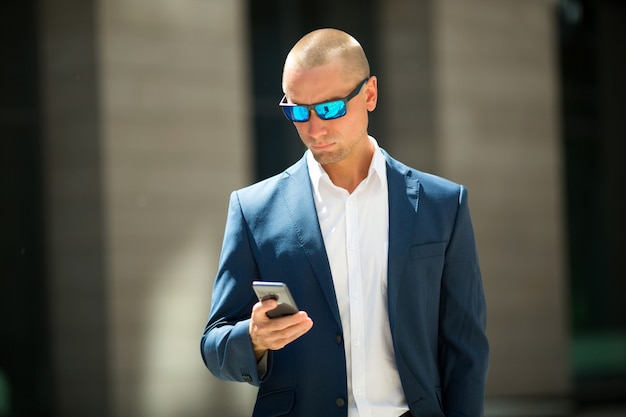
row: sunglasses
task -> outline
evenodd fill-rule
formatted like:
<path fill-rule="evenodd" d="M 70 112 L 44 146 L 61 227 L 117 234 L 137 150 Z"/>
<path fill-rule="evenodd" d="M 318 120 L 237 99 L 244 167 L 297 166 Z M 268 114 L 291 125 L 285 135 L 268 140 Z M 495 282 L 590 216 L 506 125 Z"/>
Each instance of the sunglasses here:
<path fill-rule="evenodd" d="M 365 84 L 369 79 L 369 77 L 364 80 L 349 94 L 345 97 L 340 99 L 314 104 L 308 105 L 301 105 L 288 103 L 285 95 L 279 103 L 286 117 L 293 122 L 305 122 L 309 120 L 310 112 L 313 109 L 320 119 L 325 120 L 337 119 L 345 115 L 347 111 L 347 103 L 353 98 L 358 95 Z"/>

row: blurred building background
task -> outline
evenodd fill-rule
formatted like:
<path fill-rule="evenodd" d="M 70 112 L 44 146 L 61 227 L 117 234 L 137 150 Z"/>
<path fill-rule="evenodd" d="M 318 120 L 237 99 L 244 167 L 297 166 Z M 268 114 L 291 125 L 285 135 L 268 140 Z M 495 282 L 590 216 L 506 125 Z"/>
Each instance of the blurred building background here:
<path fill-rule="evenodd" d="M 256 389 L 243 384 L 218 382 L 202 365 L 198 341 L 207 317 L 230 191 L 283 170 L 304 151 L 295 131 L 279 111 L 281 69 L 287 51 L 304 33 L 319 27 L 337 27 L 352 33 L 362 44 L 379 79 L 380 99 L 369 130 L 392 155 L 417 168 L 451 178 L 468 186 L 489 311 L 488 330 L 492 348 L 486 414 L 492 416 L 599 416 L 626 401 L 626 207 L 623 196 L 625 180 L 626 48 L 626 4 L 618 0 L 360 0 L 301 2 L 278 0 L 26 0 L 6 3 L 0 17 L 1 44 L 0 89 L 0 416 L 117 417 L 249 416 Z"/>

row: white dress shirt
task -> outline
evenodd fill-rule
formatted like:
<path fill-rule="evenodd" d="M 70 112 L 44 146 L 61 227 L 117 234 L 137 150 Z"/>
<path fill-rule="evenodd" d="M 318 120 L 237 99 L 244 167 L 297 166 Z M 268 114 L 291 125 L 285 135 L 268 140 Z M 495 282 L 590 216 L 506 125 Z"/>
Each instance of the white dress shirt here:
<path fill-rule="evenodd" d="M 307 150 L 307 162 L 313 189 L 316 209 L 331 270 L 338 303 L 345 344 L 348 396 L 348 417 L 398 417 L 408 410 L 396 365 L 389 324 L 387 298 L 388 220 L 388 195 L 386 161 L 374 138 L 368 137 L 376 149 L 367 176 L 350 195 L 345 189 L 334 185 L 320 164 L 316 162 L 311 152 Z"/>

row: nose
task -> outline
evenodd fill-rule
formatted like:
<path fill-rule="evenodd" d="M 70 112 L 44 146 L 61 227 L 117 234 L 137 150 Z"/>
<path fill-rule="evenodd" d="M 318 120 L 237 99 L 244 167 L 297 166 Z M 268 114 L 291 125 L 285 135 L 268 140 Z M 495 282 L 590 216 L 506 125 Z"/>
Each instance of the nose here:
<path fill-rule="evenodd" d="M 317 138 L 324 136 L 327 132 L 326 125 L 327 122 L 323 120 L 312 110 L 308 122 L 308 132 L 310 137 Z"/>

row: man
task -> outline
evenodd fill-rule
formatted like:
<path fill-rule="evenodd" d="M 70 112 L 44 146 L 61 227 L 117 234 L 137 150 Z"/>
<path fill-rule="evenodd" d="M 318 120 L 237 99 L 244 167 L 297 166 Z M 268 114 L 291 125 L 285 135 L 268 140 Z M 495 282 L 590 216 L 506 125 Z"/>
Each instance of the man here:
<path fill-rule="evenodd" d="M 283 74 L 284 97 L 280 105 L 308 149 L 303 158 L 281 174 L 232 193 L 209 320 L 200 343 L 205 364 L 219 379 L 245 381 L 260 387 L 253 416 L 378 417 L 421 416 L 476 417 L 481 415 L 489 350 L 485 333 L 485 303 L 465 188 L 446 180 L 414 170 L 389 157 L 367 133 L 368 115 L 377 105 L 377 79 L 369 73 L 369 64 L 359 43 L 347 33 L 330 28 L 311 32 L 298 41 L 286 58 Z M 288 316 L 270 319 L 265 313 L 277 306 L 275 299 L 258 302 L 251 285 L 257 280 L 286 282 L 301 312 Z"/>

